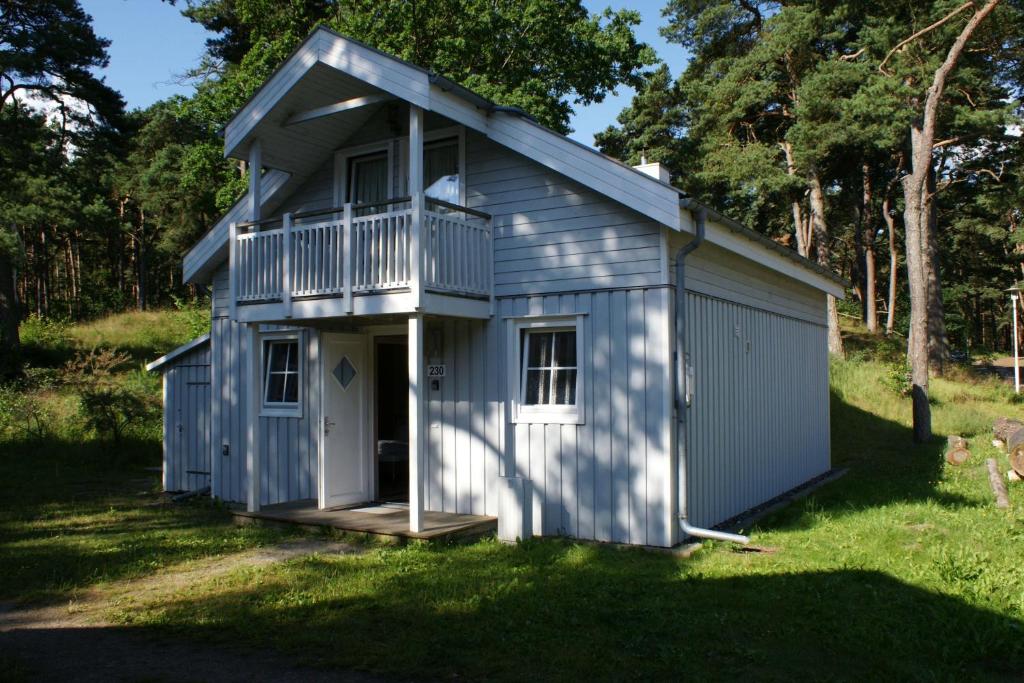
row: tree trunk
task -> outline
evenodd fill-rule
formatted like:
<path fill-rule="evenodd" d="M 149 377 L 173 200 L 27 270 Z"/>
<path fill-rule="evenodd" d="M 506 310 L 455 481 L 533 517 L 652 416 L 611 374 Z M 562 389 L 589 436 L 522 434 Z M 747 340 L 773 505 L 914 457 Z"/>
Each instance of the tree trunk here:
<path fill-rule="evenodd" d="M 950 48 L 943 62 L 934 74 L 932 83 L 926 93 L 921 117 L 910 125 L 910 140 L 911 150 L 909 172 L 902 180 L 905 202 L 904 218 L 911 305 L 911 330 L 908 354 L 911 366 L 914 433 L 915 441 L 922 442 L 931 439 L 931 419 L 928 401 L 929 355 L 929 313 L 935 311 L 941 316 L 941 291 L 938 285 L 937 246 L 933 245 L 934 231 L 931 185 L 934 147 L 939 107 L 948 75 L 953 70 L 969 39 L 980 23 L 995 9 L 1001 0 L 988 0 L 985 5 L 975 11 Z M 939 308 L 935 310 L 933 298 L 938 302 Z"/>
<path fill-rule="evenodd" d="M 824 192 L 819 177 L 813 173 L 809 176 L 810 192 L 810 217 L 812 238 L 814 242 L 817 262 L 824 267 L 829 267 L 829 246 L 827 226 L 825 214 L 825 201 Z M 843 356 L 844 352 L 835 297 L 827 294 L 828 334 L 828 344 L 829 352 L 835 355 Z"/>
<path fill-rule="evenodd" d="M 908 357 L 911 368 L 913 427 L 914 440 L 920 443 L 931 439 L 931 418 L 928 400 L 929 374 L 927 319 L 927 283 L 922 262 L 924 256 L 920 233 L 922 228 L 920 211 L 921 193 L 913 190 L 913 174 L 904 177 L 905 203 L 904 221 L 907 265 L 911 309 Z"/>
<path fill-rule="evenodd" d="M 15 290 L 15 271 L 13 265 L 13 255 L 10 248 L 5 248 L 4 244 L 0 242 L 0 379 L 13 377 L 20 372 L 20 342 L 18 328 L 20 313 Z M 4 240 L 4 242 L 15 242 L 16 238 L 12 240 Z M 7 232 L 3 227 L 0 231 Z"/>
<path fill-rule="evenodd" d="M 791 203 L 798 254 L 806 258 L 811 258 L 811 252 L 813 245 L 813 238 L 810 217 L 805 215 L 800 200 Z M 787 175 L 796 176 L 798 172 L 791 144 L 785 141 L 780 144 L 785 156 L 787 168 Z"/>
<path fill-rule="evenodd" d="M 894 331 L 898 275 L 898 251 L 895 224 L 895 219 L 891 212 L 891 196 L 887 195 L 883 202 L 882 210 L 884 219 L 886 223 L 888 232 L 889 258 L 889 275 L 886 329 L 886 335 L 892 335 Z"/>
<path fill-rule="evenodd" d="M 876 334 L 878 327 L 877 315 L 876 266 L 874 247 L 875 239 L 875 233 L 873 209 L 873 192 L 870 173 L 870 167 L 866 162 L 862 167 L 863 178 L 862 239 L 863 263 L 864 295 L 865 304 L 864 309 L 865 322 L 868 332 Z"/>
<path fill-rule="evenodd" d="M 945 326 L 940 274 L 940 253 L 937 230 L 937 213 L 934 199 L 935 187 L 935 167 L 929 164 L 926 188 L 927 195 L 923 198 L 927 205 L 921 211 L 923 224 L 922 241 L 924 252 L 923 262 L 928 289 L 928 343 L 930 370 L 933 374 L 941 376 L 949 359 L 949 344 Z"/>
<path fill-rule="evenodd" d="M 145 233 L 145 214 L 140 209 L 140 225 L 137 238 L 136 271 L 137 283 L 137 309 L 143 312 L 146 308 L 146 256 Z"/>

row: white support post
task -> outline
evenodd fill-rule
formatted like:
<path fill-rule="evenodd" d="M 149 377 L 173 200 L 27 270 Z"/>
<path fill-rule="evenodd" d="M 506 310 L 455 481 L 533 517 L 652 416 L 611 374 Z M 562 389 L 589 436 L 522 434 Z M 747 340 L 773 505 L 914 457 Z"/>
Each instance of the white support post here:
<path fill-rule="evenodd" d="M 1020 369 L 1018 343 L 1018 317 L 1017 306 L 1018 296 L 1015 292 L 1011 297 L 1013 333 L 1014 374 L 1015 382 L 1015 393 L 1020 394 Z"/>
<path fill-rule="evenodd" d="M 345 313 L 350 315 L 354 312 L 353 289 L 353 270 L 355 261 L 354 257 L 353 240 L 352 205 L 350 201 L 344 204 L 342 237 L 343 241 L 343 273 Z"/>
<path fill-rule="evenodd" d="M 495 257 L 493 227 L 493 221 L 489 216 L 486 220 L 487 232 L 489 243 L 489 252 L 487 256 L 488 261 L 486 265 L 488 275 L 487 280 L 489 291 L 490 317 L 494 317 L 496 313 L 495 286 L 494 276 L 495 266 Z"/>
<path fill-rule="evenodd" d="M 410 270 L 412 303 L 414 310 L 421 311 L 424 289 L 424 241 L 430 237 L 422 234 L 423 223 L 425 216 L 423 145 L 424 123 L 424 111 L 415 105 L 410 105 L 409 130 L 408 144 L 409 192 L 411 199 L 410 252 L 411 257 Z"/>
<path fill-rule="evenodd" d="M 417 313 L 410 316 L 408 323 L 409 414 L 409 524 L 411 532 L 421 532 L 423 528 L 424 506 L 424 467 L 426 451 L 425 414 L 426 396 L 424 356 L 424 320 L 422 314 Z"/>
<path fill-rule="evenodd" d="M 229 226 L 229 266 L 228 271 L 230 303 L 229 301 L 230 320 L 237 320 L 238 282 L 240 275 L 238 268 L 238 236 L 237 223 L 231 222 Z"/>
<path fill-rule="evenodd" d="M 262 200 L 262 185 L 261 181 L 262 161 L 262 157 L 261 144 L 259 140 L 254 140 L 251 144 L 249 150 L 249 212 L 250 220 L 255 222 L 261 220 Z"/>
<path fill-rule="evenodd" d="M 283 218 L 282 237 L 282 269 L 281 273 L 282 277 L 281 285 L 282 291 L 282 301 L 284 308 L 284 318 L 292 318 L 292 276 L 291 269 L 292 215 L 290 212 L 284 214 Z"/>
<path fill-rule="evenodd" d="M 247 468 L 248 486 L 247 509 L 250 513 L 259 511 L 261 498 L 260 485 L 261 458 L 258 426 L 262 392 L 261 350 L 258 323 L 248 323 L 249 377 L 247 416 Z"/>

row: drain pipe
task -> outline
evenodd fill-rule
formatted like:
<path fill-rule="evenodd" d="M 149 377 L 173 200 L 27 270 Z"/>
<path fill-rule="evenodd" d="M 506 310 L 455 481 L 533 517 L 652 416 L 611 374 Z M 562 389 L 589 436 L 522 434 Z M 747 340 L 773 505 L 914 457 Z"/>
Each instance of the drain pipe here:
<path fill-rule="evenodd" d="M 675 257 L 676 273 L 675 294 L 675 376 L 676 438 L 678 461 L 675 473 L 676 480 L 676 492 L 682 492 L 683 505 L 678 516 L 681 530 L 689 536 L 737 543 L 745 545 L 751 540 L 747 536 L 692 526 L 688 521 L 688 496 L 684 488 L 688 474 L 686 439 L 688 431 L 688 409 L 690 402 L 690 389 L 692 381 L 688 354 L 686 350 L 685 325 L 686 304 L 685 285 L 685 258 L 703 243 L 705 236 L 707 209 L 687 198 L 682 198 L 679 205 L 691 211 L 695 219 L 695 238 L 680 248 Z"/>

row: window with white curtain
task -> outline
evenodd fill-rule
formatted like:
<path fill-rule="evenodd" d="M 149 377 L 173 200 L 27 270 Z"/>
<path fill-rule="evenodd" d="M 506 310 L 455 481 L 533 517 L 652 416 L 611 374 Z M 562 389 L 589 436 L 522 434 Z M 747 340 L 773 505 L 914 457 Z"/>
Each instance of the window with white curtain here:
<path fill-rule="evenodd" d="M 388 199 L 390 194 L 388 171 L 389 166 L 387 152 L 383 152 L 352 158 L 350 162 L 349 201 L 353 204 L 375 203 Z M 370 213 L 376 213 L 387 210 L 383 205 L 366 210 Z"/>
<path fill-rule="evenodd" d="M 424 186 L 426 196 L 455 204 L 460 204 L 460 188 L 459 143 L 457 137 L 426 144 L 424 148 Z"/>
<path fill-rule="evenodd" d="M 584 374 L 580 364 L 584 356 L 582 315 L 520 318 L 513 322 L 513 335 L 510 340 L 512 356 L 510 360 L 510 386 L 512 390 L 513 422 L 524 423 L 583 424 L 585 414 L 583 403 L 584 394 L 583 385 Z"/>

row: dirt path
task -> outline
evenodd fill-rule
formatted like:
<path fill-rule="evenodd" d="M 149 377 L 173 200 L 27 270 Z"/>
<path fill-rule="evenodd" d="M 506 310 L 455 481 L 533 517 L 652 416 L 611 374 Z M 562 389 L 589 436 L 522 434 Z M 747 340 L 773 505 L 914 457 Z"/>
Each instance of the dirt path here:
<path fill-rule="evenodd" d="M 148 603 L 167 597 L 194 583 L 228 573 L 238 567 L 268 564 L 314 553 L 327 554 L 352 554 L 360 550 L 346 543 L 304 538 L 272 547 L 189 563 L 187 569 L 162 572 L 142 579 L 124 581 L 84 591 L 67 604 L 38 607 L 22 607 L 0 604 L 0 677 L 5 680 L 58 681 L 341 681 L 370 682 L 382 679 L 358 672 L 331 672 L 296 666 L 282 656 L 158 637 L 110 623 L 104 616 L 111 607 L 129 602 Z"/>

